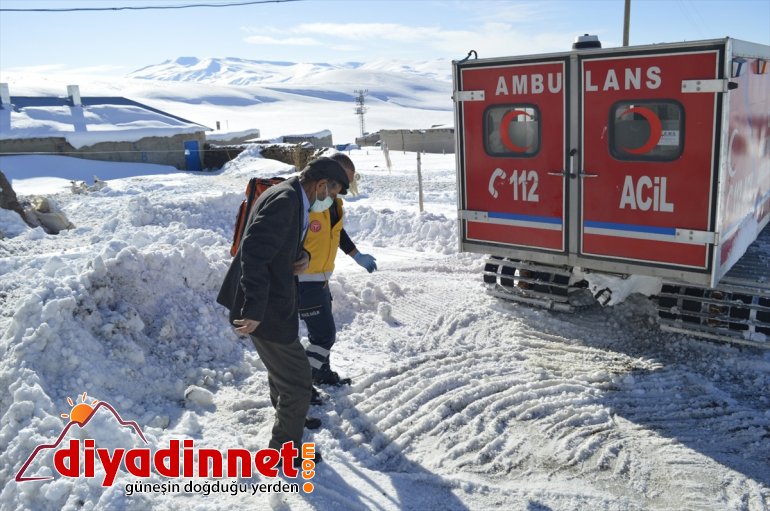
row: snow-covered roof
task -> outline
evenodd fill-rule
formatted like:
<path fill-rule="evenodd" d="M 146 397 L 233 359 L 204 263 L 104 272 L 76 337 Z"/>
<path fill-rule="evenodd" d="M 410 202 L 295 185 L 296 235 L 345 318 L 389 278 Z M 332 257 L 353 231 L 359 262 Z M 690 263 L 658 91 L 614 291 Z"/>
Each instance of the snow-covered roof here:
<path fill-rule="evenodd" d="M 285 138 L 318 138 L 331 137 L 332 133 L 329 129 L 325 129 L 316 132 L 310 133 L 299 133 L 289 134 L 282 136 Z"/>
<path fill-rule="evenodd" d="M 0 139 L 15 139 L 63 137 L 76 148 L 101 142 L 131 142 L 153 136 L 163 137 L 183 133 L 192 133 L 212 130 L 205 126 L 123 97 L 80 97 L 81 105 L 75 106 L 71 98 L 55 97 L 12 96 L 9 104 L 4 103 L 0 108 Z"/>
<path fill-rule="evenodd" d="M 237 131 L 219 131 L 212 133 L 206 134 L 206 139 L 212 141 L 224 141 L 233 139 L 240 138 L 252 135 L 256 135 L 256 137 L 259 137 L 260 130 L 256 128 Z"/>

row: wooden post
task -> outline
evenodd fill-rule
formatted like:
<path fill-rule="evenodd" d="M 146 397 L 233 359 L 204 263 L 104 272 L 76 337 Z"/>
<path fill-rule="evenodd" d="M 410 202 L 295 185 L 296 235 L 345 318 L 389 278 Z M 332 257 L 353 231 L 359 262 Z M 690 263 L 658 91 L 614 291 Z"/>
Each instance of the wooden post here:
<path fill-rule="evenodd" d="M 418 188 L 419 211 L 423 213 L 423 186 L 421 172 L 421 154 L 419 150 L 417 152 L 417 166 Z"/>

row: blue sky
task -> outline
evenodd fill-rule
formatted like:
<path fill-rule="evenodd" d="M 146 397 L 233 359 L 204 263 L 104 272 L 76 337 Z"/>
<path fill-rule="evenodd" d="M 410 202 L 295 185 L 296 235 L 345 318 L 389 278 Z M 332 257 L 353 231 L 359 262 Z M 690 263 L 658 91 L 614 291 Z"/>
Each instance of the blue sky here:
<path fill-rule="evenodd" d="M 481 58 L 567 50 L 576 35 L 584 33 L 598 34 L 605 47 L 621 46 L 624 0 L 462 1 L 397 0 L 383 1 L 345 0 L 301 0 L 288 2 L 232 7 L 163 10 L 43 13 L 0 12 L 0 71 L 29 67 L 41 70 L 74 69 L 105 74 L 121 74 L 182 56 L 209 57 L 235 57 L 257 60 L 340 63 L 384 58 L 402 60 L 458 59 L 474 48 Z M 630 44 L 641 44 L 717 38 L 728 36 L 770 45 L 770 0 L 631 0 Z M 239 0 L 0 0 L 0 9 L 182 5 L 201 3 L 231 3 Z"/>

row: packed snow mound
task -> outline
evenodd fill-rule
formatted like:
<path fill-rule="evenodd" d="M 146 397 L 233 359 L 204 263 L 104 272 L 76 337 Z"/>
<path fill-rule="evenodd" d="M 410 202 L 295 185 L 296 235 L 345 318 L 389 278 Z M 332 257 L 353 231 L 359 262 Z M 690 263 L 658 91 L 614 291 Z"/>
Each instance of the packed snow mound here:
<path fill-rule="evenodd" d="M 129 412 L 152 438 L 161 434 L 171 424 L 180 421 L 179 403 L 191 399 L 193 404 L 204 405 L 212 403 L 206 395 L 223 383 L 250 375 L 254 368 L 244 361 L 242 344 L 228 327 L 224 310 L 213 301 L 226 269 L 223 259 L 206 252 L 206 246 L 181 237 L 170 243 L 159 239 L 140 248 L 120 241 L 111 242 L 88 263 L 88 270 L 78 274 L 64 258 L 52 257 L 40 270 L 45 276 L 27 298 L 21 302 L 2 341 L 5 352 L 0 367 L 0 385 L 10 390 L 0 397 L 0 408 L 6 411 L 0 420 L 0 463 L 12 470 L 3 477 L 7 482 L 34 446 L 31 440 L 53 442 L 62 426 L 57 410 L 66 410 L 66 397 L 86 388 L 91 395 L 106 396 L 115 407 Z M 58 481 L 62 492 L 51 500 L 49 509 L 58 509 L 85 481 Z M 23 486 L 8 483 L 3 493 L 23 492 Z M 192 385 L 198 389 L 192 398 L 184 391 Z M 4 495 L 0 498 L 22 498 Z"/>
<path fill-rule="evenodd" d="M 221 307 L 212 302 L 211 297 L 217 292 L 226 268 L 223 260 L 212 261 L 201 246 L 178 241 L 173 244 L 154 242 L 141 249 L 115 241 L 89 262 L 89 270 L 77 275 L 64 259 L 53 257 L 41 270 L 48 276 L 19 307 L 3 340 L 10 356 L 4 359 L 1 366 L 6 369 L 20 367 L 42 377 L 44 388 L 83 387 L 95 394 L 108 395 L 121 406 L 130 405 L 137 415 L 142 416 L 150 410 L 149 423 L 165 402 L 183 399 L 187 383 L 211 384 L 222 380 L 224 371 L 205 367 L 236 365 L 241 350 L 234 336 L 228 334 L 227 322 Z M 141 384 L 149 378 L 156 383 L 152 386 Z M 2 371 L 1 379 L 9 378 L 9 372 Z M 192 316 L 200 321 L 189 321 Z"/>
<path fill-rule="evenodd" d="M 402 210 L 376 209 L 371 207 L 353 206 L 346 206 L 345 229 L 355 240 L 366 241 L 376 247 L 389 247 L 393 246 L 410 247 L 420 252 L 429 251 L 445 254 L 452 254 L 457 252 L 457 245 L 456 222 L 443 216 L 425 212 L 419 213 Z"/>
<path fill-rule="evenodd" d="M 24 222 L 19 214 L 14 211 L 0 208 L 0 234 L 1 232 L 0 239 L 4 237 L 8 238 L 17 236 L 30 230 L 30 227 Z"/>
<path fill-rule="evenodd" d="M 244 150 L 222 167 L 221 171 L 223 175 L 235 178 L 245 178 L 244 187 L 249 178 L 254 177 L 268 177 L 281 176 L 286 177 L 290 174 L 296 171 L 296 167 L 279 161 L 265 158 L 261 155 L 261 146 L 257 144 L 248 144 Z"/>

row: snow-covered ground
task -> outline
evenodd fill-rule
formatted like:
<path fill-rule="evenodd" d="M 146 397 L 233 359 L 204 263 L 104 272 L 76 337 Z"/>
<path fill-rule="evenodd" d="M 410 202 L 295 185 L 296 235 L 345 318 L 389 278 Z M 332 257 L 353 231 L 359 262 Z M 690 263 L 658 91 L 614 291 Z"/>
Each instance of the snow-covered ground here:
<path fill-rule="evenodd" d="M 0 210 L 0 228 L 8 237 L 0 241 L 0 473 L 0 509 L 158 509 L 592 510 L 764 510 L 770 508 L 770 353 L 659 332 L 649 302 L 636 296 L 612 308 L 590 308 L 578 314 L 555 313 L 498 301 L 485 295 L 481 282 L 482 256 L 457 253 L 454 155 L 422 155 L 426 212 L 417 211 L 416 154 L 391 152 L 392 172 L 378 149 L 350 152 L 361 174 L 360 196 L 346 199 L 346 228 L 362 251 L 375 255 L 380 270 L 370 275 L 341 253 L 331 285 L 339 334 L 332 356 L 333 368 L 354 379 L 351 387 L 323 388 L 325 403 L 310 410 L 324 421 L 321 429 L 306 435 L 323 453 L 311 494 L 191 493 L 126 493 L 127 485 L 139 480 L 121 470 L 113 487 L 100 487 L 101 477 L 17 483 L 14 478 L 36 445 L 54 442 L 68 421 L 59 414 L 73 412 L 66 399 L 83 395 L 110 403 L 125 420 L 135 420 L 152 448 L 168 445 L 170 438 L 193 439 L 197 447 L 260 449 L 268 443 L 272 420 L 265 370 L 248 341 L 235 335 L 214 299 L 230 259 L 228 252 L 234 216 L 248 176 L 286 174 L 291 168 L 248 151 L 215 173 L 186 173 L 154 167 L 41 157 L 0 158 L 0 164 L 24 199 L 45 189 L 77 227 L 53 237 L 25 226 L 11 213 Z M 82 431 L 73 427 L 69 438 L 96 438 L 100 447 L 131 447 L 137 438 L 111 422 L 103 407 Z M 93 174 L 107 181 L 107 188 L 84 194 L 70 194 L 68 179 L 90 179 Z M 30 474 L 51 474 L 50 455 L 30 464 Z M 271 482 L 257 475 L 237 482 Z M 149 482 L 169 481 L 155 474 Z"/>

